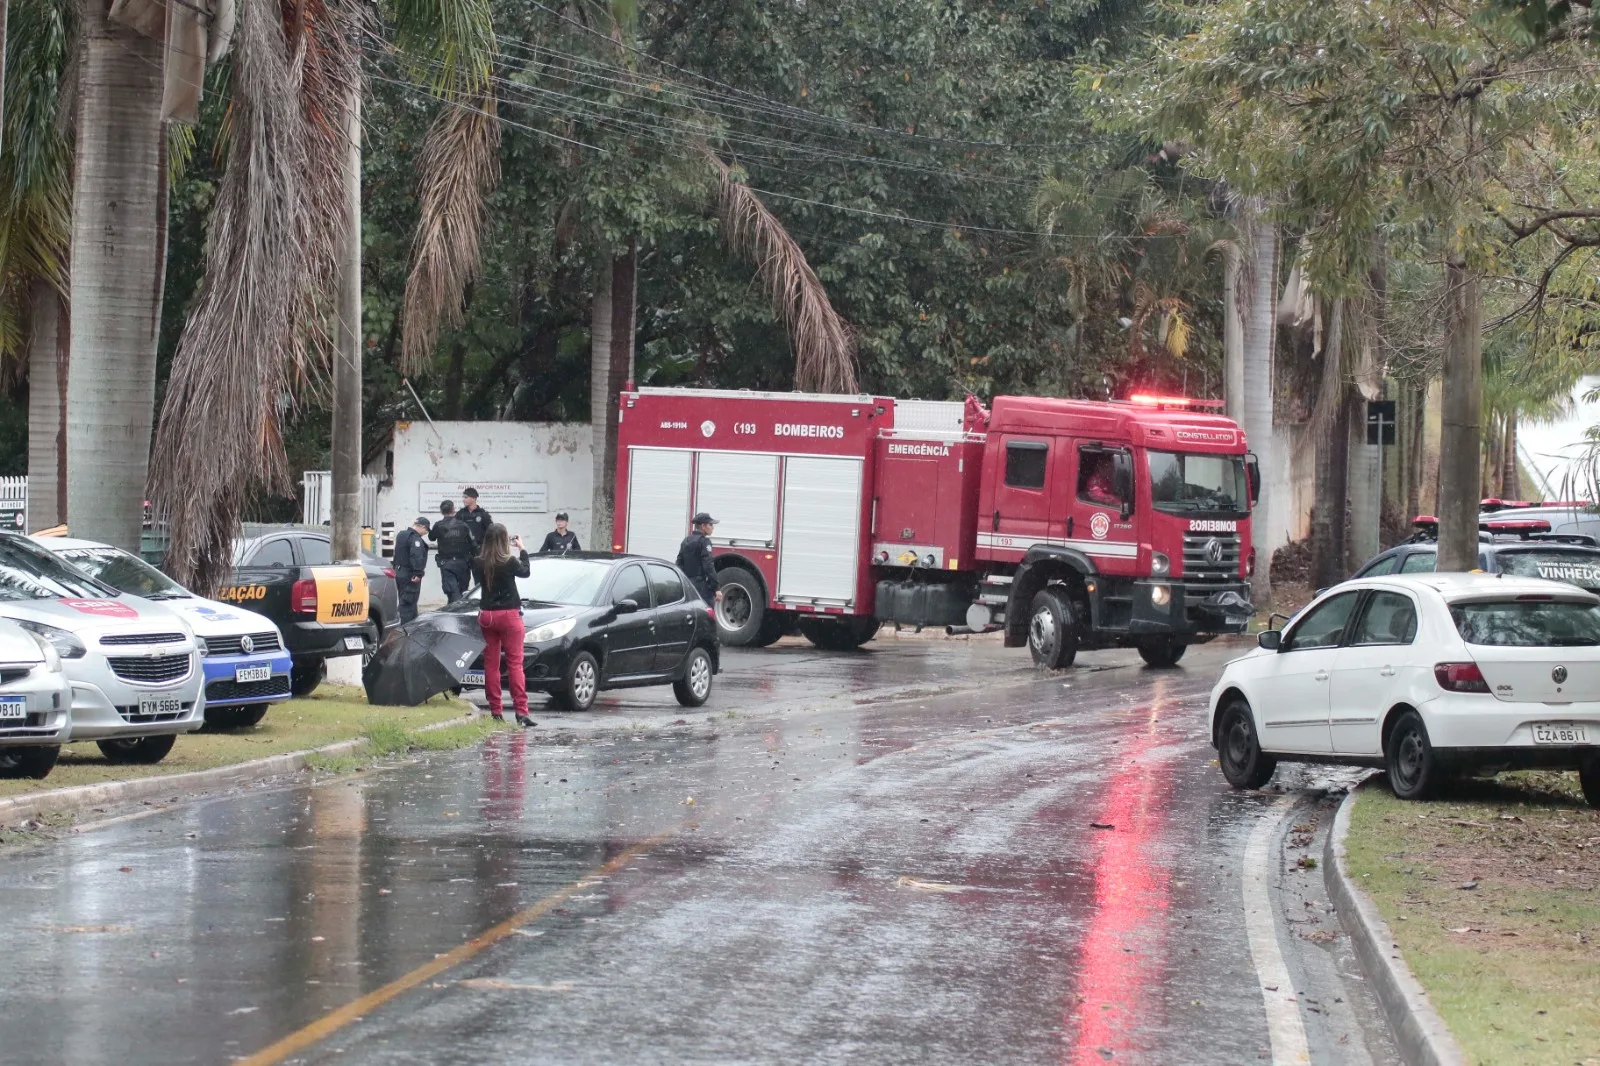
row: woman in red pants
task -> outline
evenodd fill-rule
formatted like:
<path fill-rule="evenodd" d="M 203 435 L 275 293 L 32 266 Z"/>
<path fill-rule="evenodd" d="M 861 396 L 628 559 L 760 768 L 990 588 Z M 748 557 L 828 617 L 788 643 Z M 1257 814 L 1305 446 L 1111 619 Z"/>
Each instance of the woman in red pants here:
<path fill-rule="evenodd" d="M 492 523 L 487 529 L 479 555 L 472 563 L 473 576 L 481 589 L 479 621 L 486 643 L 484 658 L 485 685 L 489 709 L 495 719 L 503 721 L 501 678 L 501 655 L 503 647 L 516 721 L 520 725 L 531 727 L 524 669 L 524 627 L 517 578 L 529 576 L 529 557 L 520 537 L 510 538 L 504 524 Z M 519 554 L 512 556 L 513 544 Z"/>

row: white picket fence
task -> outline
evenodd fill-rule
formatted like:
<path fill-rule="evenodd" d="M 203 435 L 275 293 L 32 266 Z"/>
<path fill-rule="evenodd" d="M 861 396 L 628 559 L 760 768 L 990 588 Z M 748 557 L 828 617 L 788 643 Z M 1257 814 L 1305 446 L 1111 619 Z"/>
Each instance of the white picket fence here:
<path fill-rule="evenodd" d="M 0 528 L 15 532 L 26 532 L 31 528 L 27 516 L 28 482 L 27 476 L 0 477 Z"/>
<path fill-rule="evenodd" d="M 323 525 L 331 522 L 332 485 L 330 471 L 305 471 L 302 480 L 303 493 L 302 522 L 309 525 Z M 378 524 L 378 496 L 379 478 L 375 475 L 363 475 L 361 495 L 361 526 L 368 528 L 376 528 Z"/>

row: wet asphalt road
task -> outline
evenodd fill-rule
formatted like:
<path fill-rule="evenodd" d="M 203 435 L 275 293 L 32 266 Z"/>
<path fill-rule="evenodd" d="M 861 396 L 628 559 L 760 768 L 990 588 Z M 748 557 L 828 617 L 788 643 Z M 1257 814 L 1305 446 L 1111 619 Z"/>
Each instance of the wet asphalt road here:
<path fill-rule="evenodd" d="M 1300 854 L 1317 856 L 1344 776 L 1291 773 L 1286 795 L 1231 793 L 1205 739 L 1205 696 L 1228 652 L 1197 648 L 1179 671 L 1146 671 L 1125 653 L 1086 657 L 1094 669 L 1042 676 L 990 641 L 879 640 L 863 655 L 826 655 L 801 647 L 728 654 L 713 704 L 685 713 L 664 690 L 627 693 L 580 717 L 535 709 L 538 731 L 497 733 L 486 746 L 357 777 L 256 789 L 117 821 L 0 860 L 0 933 L 10 955 L 0 1046 L 13 1063 L 792 1063 L 1392 1063 L 1395 1059 L 1315 872 L 1296 867 Z M 1278 945 L 1282 975 L 1261 978 L 1261 944 Z M 1252 883 L 1264 903 L 1254 943 L 1246 916 Z M 1279 1037 L 1297 1019 L 1309 1058 Z M 1253 836 L 1266 844 L 1254 866 L 1247 860 Z"/>

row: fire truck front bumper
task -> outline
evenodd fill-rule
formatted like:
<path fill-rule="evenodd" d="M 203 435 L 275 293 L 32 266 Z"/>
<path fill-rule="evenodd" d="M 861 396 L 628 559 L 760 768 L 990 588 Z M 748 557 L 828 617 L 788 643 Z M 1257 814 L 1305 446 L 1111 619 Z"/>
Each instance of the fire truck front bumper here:
<path fill-rule="evenodd" d="M 1250 589 L 1246 582 L 1187 584 L 1180 581 L 1141 581 L 1135 583 L 1129 632 L 1135 635 L 1165 635 L 1203 637 L 1245 633 L 1255 610 L 1249 599 Z"/>

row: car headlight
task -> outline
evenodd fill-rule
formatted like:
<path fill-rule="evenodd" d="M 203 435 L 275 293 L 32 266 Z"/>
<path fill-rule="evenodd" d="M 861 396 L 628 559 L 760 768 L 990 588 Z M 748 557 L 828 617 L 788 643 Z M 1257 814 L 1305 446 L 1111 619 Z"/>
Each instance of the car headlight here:
<path fill-rule="evenodd" d="M 79 638 L 67 630 L 41 623 L 23 620 L 16 624 L 50 644 L 62 659 L 75 659 L 84 657 L 88 650 Z"/>
<path fill-rule="evenodd" d="M 577 619 L 573 617 L 568 617 L 544 624 L 533 630 L 526 635 L 525 644 L 537 644 L 559 639 L 572 631 L 576 624 Z"/>
<path fill-rule="evenodd" d="M 209 648 L 205 639 L 196 635 L 194 639 L 197 650 L 202 657 L 210 654 Z"/>
<path fill-rule="evenodd" d="M 1160 584 L 1151 586 L 1151 603 L 1157 606 L 1165 606 L 1171 602 L 1171 591 L 1170 587 L 1164 584 Z"/>
<path fill-rule="evenodd" d="M 36 633 L 30 631 L 29 634 L 39 647 L 44 658 L 43 668 L 49 673 L 58 673 L 62 671 L 62 657 L 54 645 Z"/>
<path fill-rule="evenodd" d="M 1152 556 L 1151 571 L 1153 576 L 1162 576 L 1170 573 L 1170 559 L 1166 554 L 1159 552 L 1154 552 Z"/>

